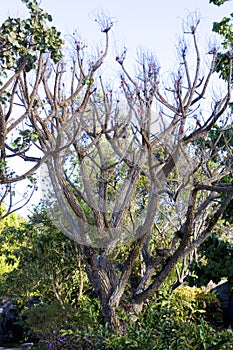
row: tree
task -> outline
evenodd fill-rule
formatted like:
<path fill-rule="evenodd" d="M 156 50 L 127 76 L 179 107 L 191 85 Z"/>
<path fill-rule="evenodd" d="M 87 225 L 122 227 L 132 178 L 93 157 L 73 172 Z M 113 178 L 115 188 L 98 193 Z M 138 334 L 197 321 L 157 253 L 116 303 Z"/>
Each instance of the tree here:
<path fill-rule="evenodd" d="M 15 229 L 19 229 L 24 223 L 25 225 L 26 220 L 15 213 L 12 213 L 0 221 L 0 231 L 1 235 L 0 238 L 0 242 L 2 239 L 2 232 L 10 227 L 14 227 Z M 11 264 L 10 266 L 5 263 L 5 258 L 1 253 L 0 258 L 0 279 L 2 278 L 3 274 L 12 270 L 13 268 Z M 5 215 L 6 209 L 4 206 L 1 206 L 0 209 L 0 215 L 3 216 Z M 1 244 L 1 249 L 4 249 L 4 245 L 2 241 Z"/>
<path fill-rule="evenodd" d="M 39 297 L 40 302 L 54 302 L 56 299 L 62 308 L 69 303 L 70 305 L 77 304 L 82 295 L 84 285 L 87 279 L 84 276 L 83 269 L 79 255 L 77 244 L 73 241 L 66 238 L 49 220 L 44 209 L 40 207 L 35 210 L 29 221 L 23 220 L 20 226 L 15 226 L 13 220 L 11 225 L 6 225 L 1 233 L 0 240 L 1 244 L 0 253 L 4 268 L 3 272 L 8 272 L 1 275 L 2 279 L 0 286 L 1 294 L 13 298 L 21 298 L 17 302 L 23 301 L 27 306 L 29 299 L 33 296 Z M 5 220 L 9 220 L 15 213 L 8 216 Z"/>
<path fill-rule="evenodd" d="M 3 231 L 4 229 L 12 226 L 16 228 L 16 229 L 20 227 L 22 224 L 26 222 L 26 220 L 18 215 L 17 213 L 12 213 L 12 214 L 8 216 L 0 221 L 0 230 Z M 3 204 L 0 208 L 0 215 L 3 216 L 4 216 L 6 211 L 6 208 Z"/>
<path fill-rule="evenodd" d="M 95 19 L 105 37 L 105 46 L 89 56 L 87 52 L 87 45 L 74 33 L 70 41 L 70 55 L 55 63 L 51 61 L 46 53 L 40 52 L 37 66 L 41 62 L 40 86 L 32 103 L 23 99 L 28 114 L 23 121 L 29 125 L 30 134 L 36 135 L 36 143 L 47 165 L 42 172 L 42 188 L 53 218 L 64 233 L 78 243 L 88 277 L 100 301 L 104 318 L 112 328 L 120 326 L 116 310 L 124 307 L 133 312 L 140 312 L 145 301 L 154 295 L 171 273 L 179 261 L 192 252 L 208 238 L 224 211 L 232 200 L 233 184 L 224 180 L 232 171 L 232 158 L 227 161 L 213 162 L 214 157 L 224 158 L 224 152 L 229 149 L 229 142 L 226 138 L 220 150 L 210 144 L 209 136 L 214 127 L 221 122 L 221 131 L 232 128 L 232 115 L 228 107 L 231 97 L 232 69 L 232 54 L 226 54 L 228 69 L 219 96 L 215 95 L 210 87 L 215 72 L 218 52 L 216 47 L 210 47 L 208 54 L 208 64 L 204 67 L 197 40 L 197 32 L 200 19 L 194 15 L 188 18 L 183 37 L 178 44 L 179 59 L 177 69 L 171 73 L 168 81 L 162 81 L 159 64 L 154 54 L 139 50 L 137 71 L 133 76 L 126 68 L 126 47 L 115 57 L 120 71 L 120 89 L 112 83 L 106 83 L 100 70 L 109 49 L 109 33 L 113 25 L 112 19 L 99 12 L 95 12 Z M 191 47 L 195 54 L 195 63 L 192 58 Z M 163 228 L 164 218 L 168 222 Z M 27 75 L 25 68 L 22 74 Z"/>
<path fill-rule="evenodd" d="M 24 206 L 29 201 L 37 187 L 34 174 L 43 162 L 39 155 L 36 157 L 32 156 L 36 149 L 37 134 L 27 125 L 28 115 L 38 103 L 37 96 L 46 68 L 46 60 L 51 60 L 58 63 L 62 56 L 62 41 L 59 33 L 55 27 L 49 27 L 47 23 L 52 21 L 52 17 L 41 9 L 35 0 L 23 0 L 29 11 L 30 17 L 26 19 L 14 18 L 9 17 L 2 25 L 0 29 L 0 104 L 0 204 L 5 203 L 7 209 L 0 218 L 3 218 L 12 212 Z M 15 184 L 25 179 L 29 179 L 29 183 L 21 198 L 19 192 L 15 188 Z"/>

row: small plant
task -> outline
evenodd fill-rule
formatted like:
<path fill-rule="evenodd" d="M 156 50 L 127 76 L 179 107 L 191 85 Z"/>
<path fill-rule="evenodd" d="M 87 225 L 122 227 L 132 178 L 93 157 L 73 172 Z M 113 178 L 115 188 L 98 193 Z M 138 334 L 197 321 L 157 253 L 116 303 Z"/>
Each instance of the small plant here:
<path fill-rule="evenodd" d="M 222 316 L 221 303 L 214 292 L 210 292 L 202 289 L 193 287 L 186 286 L 178 289 L 173 293 L 173 298 L 177 301 L 178 305 L 177 311 L 180 315 L 189 316 L 192 320 L 197 321 L 201 318 L 212 324 L 213 326 L 217 326 L 222 325 Z"/>
<path fill-rule="evenodd" d="M 49 305 L 43 304 L 35 305 L 29 309 L 27 308 L 24 309 L 21 314 L 21 322 L 24 326 L 26 331 L 26 336 L 38 339 L 42 343 L 48 345 L 53 342 L 57 346 L 53 349 L 58 349 L 62 348 L 62 343 L 66 341 L 65 337 L 60 337 L 60 329 L 69 327 L 69 320 L 73 318 L 73 312 L 70 306 L 65 306 L 63 309 L 57 301 Z"/>

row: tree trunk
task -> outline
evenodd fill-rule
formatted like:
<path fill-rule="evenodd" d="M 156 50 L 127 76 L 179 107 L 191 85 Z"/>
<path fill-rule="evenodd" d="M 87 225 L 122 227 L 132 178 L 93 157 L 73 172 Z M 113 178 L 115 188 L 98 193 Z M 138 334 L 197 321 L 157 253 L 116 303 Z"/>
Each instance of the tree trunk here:
<path fill-rule="evenodd" d="M 115 330 L 115 331 L 120 333 L 121 331 L 121 326 L 120 322 L 116 313 L 116 308 L 112 306 L 108 305 L 110 304 L 104 304 L 106 305 L 102 305 L 102 312 L 105 322 L 107 322 L 109 325 L 111 330 Z"/>
<path fill-rule="evenodd" d="M 116 287 L 118 280 L 113 263 L 109 262 L 107 258 L 102 256 L 98 256 L 94 253 L 87 259 L 85 259 L 86 266 L 86 270 L 88 278 L 94 288 L 97 297 L 100 301 L 102 309 L 102 314 L 105 322 L 109 324 L 110 328 L 113 330 L 120 329 L 120 323 L 116 313 L 116 309 L 115 305 L 111 305 L 109 302 L 112 293 Z"/>

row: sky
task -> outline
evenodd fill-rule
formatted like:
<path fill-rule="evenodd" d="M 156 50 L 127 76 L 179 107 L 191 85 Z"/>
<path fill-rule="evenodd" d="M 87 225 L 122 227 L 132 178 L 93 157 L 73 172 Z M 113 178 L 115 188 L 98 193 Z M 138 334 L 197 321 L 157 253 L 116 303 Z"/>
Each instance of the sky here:
<path fill-rule="evenodd" d="M 176 60 L 175 47 L 178 33 L 182 33 L 182 23 L 189 13 L 195 11 L 200 12 L 201 20 L 199 35 L 199 39 L 202 45 L 207 47 L 209 38 L 211 35 L 213 21 L 220 21 L 224 16 L 228 16 L 233 10 L 233 1 L 230 1 L 220 7 L 209 4 L 209 0 L 143 0 L 139 1 L 121 0 L 116 1 L 106 0 L 67 0 L 63 1 L 47 0 L 42 0 L 40 6 L 53 16 L 53 24 L 65 36 L 72 34 L 76 29 L 88 43 L 93 44 L 98 43 L 102 38 L 99 28 L 93 19 L 93 11 L 99 9 L 105 11 L 116 20 L 112 33 L 111 40 L 113 45 L 111 54 L 115 57 L 116 53 L 115 48 L 123 45 L 127 47 L 127 55 L 132 61 L 136 56 L 136 49 L 141 46 L 154 52 L 159 60 L 161 66 L 161 70 L 165 72 L 174 65 Z M 8 0 L 1 3 L 0 19 L 1 23 L 9 16 L 14 17 L 27 17 L 27 11 L 26 6 L 19 0 Z M 33 203 L 39 200 L 39 195 L 34 197 Z M 20 212 L 22 216 L 27 212 L 25 208 Z"/>
<path fill-rule="evenodd" d="M 93 11 L 97 9 L 101 9 L 105 11 L 117 21 L 113 29 L 112 39 L 113 47 L 123 44 L 128 48 L 128 56 L 135 57 L 135 51 L 138 46 L 142 46 L 147 49 L 151 49 L 159 59 L 161 66 L 166 68 L 173 64 L 175 56 L 175 42 L 177 38 L 177 33 L 181 32 L 182 22 L 190 12 L 199 11 L 201 15 L 201 40 L 207 45 L 209 36 L 211 32 L 213 21 L 221 20 L 222 17 L 230 14 L 233 10 L 233 1 L 230 1 L 219 7 L 209 4 L 209 0 L 164 0 L 160 1 L 156 0 L 114 0 L 67 0 L 63 1 L 47 0 L 41 0 L 41 7 L 51 14 L 54 20 L 53 24 L 65 35 L 72 34 L 76 28 L 88 42 L 93 44 L 101 40 L 101 34 L 97 25 L 93 20 Z M 2 1 L 1 7 L 0 18 L 1 22 L 8 16 L 22 16 L 26 14 L 25 5 L 19 0 L 10 0 L 6 1 Z"/>

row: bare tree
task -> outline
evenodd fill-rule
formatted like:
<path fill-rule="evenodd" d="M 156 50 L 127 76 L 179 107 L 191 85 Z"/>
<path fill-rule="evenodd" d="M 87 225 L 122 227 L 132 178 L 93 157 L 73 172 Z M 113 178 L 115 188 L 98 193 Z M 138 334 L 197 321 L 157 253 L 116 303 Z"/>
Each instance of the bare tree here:
<path fill-rule="evenodd" d="M 209 235 L 232 199 L 233 185 L 223 179 L 232 172 L 232 153 L 229 139 L 225 138 L 224 130 L 231 127 L 231 115 L 227 115 L 231 92 L 232 55 L 228 55 L 229 75 L 218 100 L 214 100 L 210 86 L 215 68 L 217 53 L 216 47 L 211 48 L 208 55 L 208 67 L 203 66 L 196 36 L 199 20 L 194 16 L 185 30 L 185 36 L 190 36 L 191 41 L 187 43 L 183 38 L 179 44 L 179 57 L 178 68 L 170 76 L 170 81 L 161 82 L 159 62 L 152 53 L 139 50 L 137 72 L 133 75 L 125 68 L 126 48 L 115 57 L 120 69 L 120 89 L 114 84 L 106 84 L 100 70 L 109 48 L 109 34 L 113 21 L 102 14 L 96 13 L 96 19 L 105 37 L 104 48 L 98 48 L 93 56 L 88 56 L 86 44 L 74 36 L 71 43 L 73 50 L 68 58 L 55 65 L 42 55 L 35 83 L 35 98 L 23 99 L 28 113 L 23 123 L 28 123 L 38 138 L 36 144 L 42 154 L 42 159 L 46 166 L 41 173 L 42 188 L 54 219 L 65 234 L 78 242 L 88 277 L 101 303 L 104 319 L 113 327 L 120 327 L 116 312 L 116 308 L 125 306 L 133 312 L 141 312 L 144 301 L 153 296 L 180 261 L 195 250 Z M 205 144 L 210 142 L 209 135 L 221 118 L 222 122 L 221 136 L 225 140 L 221 149 Z M 27 95 L 27 87 L 23 80 L 20 84 L 22 92 Z M 191 48 L 195 54 L 195 60 L 188 53 Z M 225 154 L 229 155 L 229 161 L 224 161 Z"/>
<path fill-rule="evenodd" d="M 171 74 L 169 86 L 160 80 L 159 65 L 155 55 L 139 50 L 137 71 L 133 77 L 125 67 L 126 49 L 115 56 L 120 68 L 120 92 L 116 93 L 116 86 L 106 85 L 102 76 L 94 77 L 107 52 L 109 30 L 112 23 L 102 17 L 100 21 L 106 37 L 106 47 L 93 58 L 85 57 L 85 45 L 76 40 L 76 51 L 72 61 L 71 86 L 67 87 L 67 82 L 64 64 L 56 67 L 52 85 L 45 76 L 43 82 L 50 111 L 46 118 L 36 115 L 31 118 L 38 133 L 42 149 L 48 154 L 47 169 L 49 179 L 43 186 L 49 188 L 48 194 L 53 216 L 64 233 L 78 242 L 89 279 L 92 284 L 101 303 L 105 320 L 113 327 L 119 326 L 115 309 L 121 306 L 122 299 L 127 299 L 133 313 L 140 311 L 144 302 L 158 290 L 179 261 L 192 252 L 208 237 L 232 198 L 233 188 L 231 183 L 224 182 L 224 177 L 232 172 L 232 161 L 219 160 L 227 149 L 231 158 L 229 142 L 226 138 L 222 149 L 207 146 L 205 142 L 211 142 L 207 135 L 221 118 L 222 122 L 221 136 L 231 125 L 231 115 L 226 114 L 231 94 L 232 57 L 229 56 L 230 75 L 218 100 L 212 99 L 213 93 L 209 87 L 214 73 L 217 51 L 213 46 L 208 53 L 209 61 L 204 74 L 196 35 L 199 19 L 193 16 L 184 34 L 191 37 L 192 43 L 187 44 L 184 38 L 179 44 L 179 62 L 177 70 Z M 190 69 L 188 50 L 192 44 L 195 54 L 195 69 Z M 165 223 L 165 213 L 167 213 L 167 227 L 161 230 L 161 221 Z M 213 157 L 220 157 L 214 164 Z M 52 92 L 49 86 L 56 87 Z M 134 274 L 139 261 L 140 266 Z"/>

